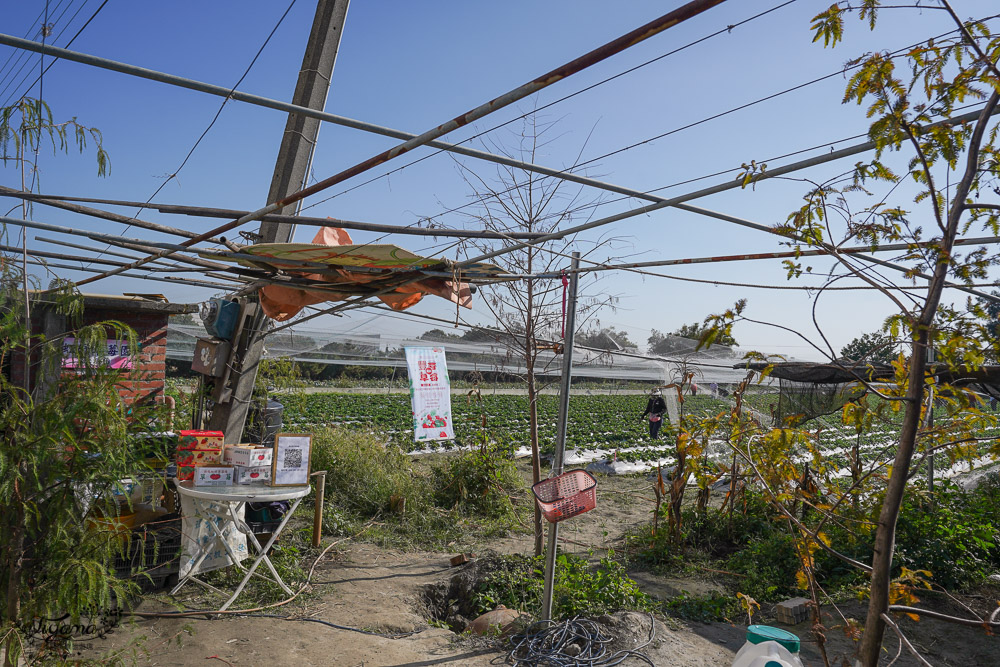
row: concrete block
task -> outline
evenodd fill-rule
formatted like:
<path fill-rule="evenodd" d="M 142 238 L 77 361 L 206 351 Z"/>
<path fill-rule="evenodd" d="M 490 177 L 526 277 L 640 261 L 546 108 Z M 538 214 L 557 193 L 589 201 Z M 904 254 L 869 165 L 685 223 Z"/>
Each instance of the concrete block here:
<path fill-rule="evenodd" d="M 787 625 L 795 625 L 804 621 L 808 618 L 811 600 L 799 597 L 783 601 L 775 605 L 774 612 L 778 621 Z"/>

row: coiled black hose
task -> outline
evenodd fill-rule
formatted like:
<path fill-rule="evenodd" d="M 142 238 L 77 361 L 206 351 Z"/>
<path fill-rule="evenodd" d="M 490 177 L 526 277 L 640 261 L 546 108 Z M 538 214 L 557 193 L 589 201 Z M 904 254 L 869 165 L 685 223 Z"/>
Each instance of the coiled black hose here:
<path fill-rule="evenodd" d="M 592 620 L 578 617 L 559 622 L 548 620 L 533 623 L 523 632 L 511 637 L 512 647 L 506 657 L 507 664 L 517 667 L 613 667 L 632 657 L 655 667 L 651 659 L 639 651 L 651 643 L 655 635 L 655 622 L 651 613 L 648 641 L 632 649 L 610 652 L 609 645 L 615 640 L 602 632 L 600 624 Z"/>

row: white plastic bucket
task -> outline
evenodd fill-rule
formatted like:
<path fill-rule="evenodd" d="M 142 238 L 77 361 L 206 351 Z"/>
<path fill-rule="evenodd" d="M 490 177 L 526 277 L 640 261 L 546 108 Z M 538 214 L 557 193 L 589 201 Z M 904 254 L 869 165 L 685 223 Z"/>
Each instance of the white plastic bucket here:
<path fill-rule="evenodd" d="M 732 667 L 803 667 L 798 654 L 800 645 L 798 637 L 794 634 L 778 628 L 760 625 L 750 625 L 747 630 L 747 641 L 737 654 Z"/>

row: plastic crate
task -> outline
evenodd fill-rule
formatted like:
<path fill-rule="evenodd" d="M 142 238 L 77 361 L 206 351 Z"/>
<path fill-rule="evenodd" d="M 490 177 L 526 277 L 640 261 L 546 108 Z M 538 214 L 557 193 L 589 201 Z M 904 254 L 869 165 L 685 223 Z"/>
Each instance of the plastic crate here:
<path fill-rule="evenodd" d="M 115 573 L 120 579 L 134 579 L 144 593 L 163 589 L 166 581 L 170 576 L 179 572 L 180 558 L 182 545 L 181 520 L 179 514 L 166 515 L 155 522 L 141 526 L 131 532 L 128 544 L 124 552 L 116 556 L 114 564 Z"/>
<path fill-rule="evenodd" d="M 268 503 L 248 503 L 245 509 L 244 520 L 247 525 L 255 535 L 265 535 L 273 533 L 281 523 L 284 513 L 277 511 Z"/>
<path fill-rule="evenodd" d="M 531 487 L 544 518 L 551 523 L 556 523 L 594 509 L 596 505 L 596 479 L 584 470 L 579 469 L 566 472 L 558 476 L 541 481 Z"/>

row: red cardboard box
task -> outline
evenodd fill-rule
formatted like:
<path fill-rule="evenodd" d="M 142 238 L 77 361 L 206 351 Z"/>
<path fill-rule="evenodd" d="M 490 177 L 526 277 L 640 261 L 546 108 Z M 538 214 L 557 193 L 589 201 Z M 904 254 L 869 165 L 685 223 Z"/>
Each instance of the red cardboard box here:
<path fill-rule="evenodd" d="M 223 447 L 224 433 L 220 431 L 192 430 L 181 430 L 179 433 L 179 439 L 178 450 L 193 450 L 197 449 L 210 450 L 216 449 L 221 451 Z"/>
<path fill-rule="evenodd" d="M 176 459 L 178 467 L 177 480 L 182 481 L 189 481 L 193 479 L 194 475 L 193 467 L 203 465 L 218 465 L 221 461 L 224 433 L 219 431 L 191 430 L 181 430 L 179 436 Z"/>
<path fill-rule="evenodd" d="M 186 466 L 216 465 L 221 463 L 221 450 L 215 449 L 197 449 L 191 450 L 178 451 L 176 464 Z"/>

